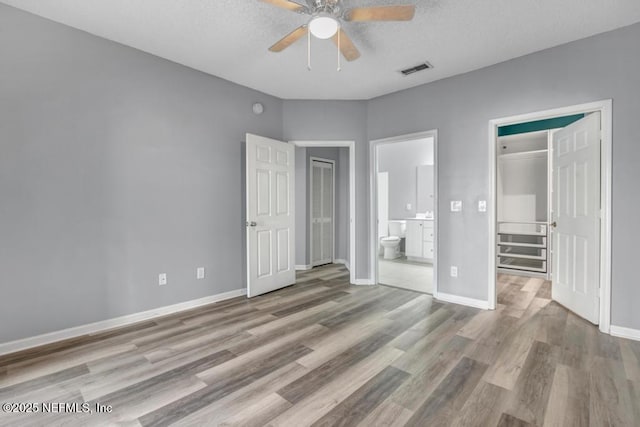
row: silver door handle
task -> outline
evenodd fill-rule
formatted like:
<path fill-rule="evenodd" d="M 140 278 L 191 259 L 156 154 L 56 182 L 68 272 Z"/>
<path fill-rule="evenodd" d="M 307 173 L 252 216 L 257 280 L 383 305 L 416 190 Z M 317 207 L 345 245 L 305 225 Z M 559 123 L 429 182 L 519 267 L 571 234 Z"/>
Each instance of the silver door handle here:
<path fill-rule="evenodd" d="M 250 221 L 252 222 L 247 221 L 246 224 L 247 226 L 256 227 L 257 225 L 258 224 L 254 221 Z"/>

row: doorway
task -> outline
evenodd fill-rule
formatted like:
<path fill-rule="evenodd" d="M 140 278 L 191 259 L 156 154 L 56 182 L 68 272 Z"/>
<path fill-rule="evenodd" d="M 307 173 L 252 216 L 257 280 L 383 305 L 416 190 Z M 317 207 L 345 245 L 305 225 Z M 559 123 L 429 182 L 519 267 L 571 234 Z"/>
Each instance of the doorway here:
<path fill-rule="evenodd" d="M 313 264 L 321 265 L 328 258 L 327 254 L 332 251 L 333 263 L 345 265 L 349 271 L 349 280 L 351 284 L 358 284 L 356 277 L 356 239 L 355 232 L 356 228 L 355 209 L 355 166 L 356 162 L 355 141 L 338 141 L 296 140 L 288 142 L 295 146 L 296 168 L 295 174 L 296 178 L 296 228 L 302 232 L 296 233 L 296 245 L 295 266 L 296 270 L 307 270 L 313 268 Z M 334 238 L 330 249 L 328 243 L 329 239 L 322 240 L 312 239 L 326 246 L 324 252 L 318 248 L 314 251 L 310 246 L 312 240 L 310 236 L 313 228 L 312 213 L 312 202 L 306 197 L 311 195 L 311 179 L 310 174 L 313 170 L 311 160 L 333 160 L 333 174 L 334 202 L 332 207 L 334 222 L 331 226 L 335 230 L 333 234 Z M 339 152 L 339 160 L 329 158 L 328 151 L 334 151 Z M 316 263 L 311 260 L 314 252 L 324 258 Z M 325 230 L 329 230 L 330 226 L 325 226 Z M 315 229 L 322 231 L 322 226 Z M 334 237 L 339 234 L 340 240 Z"/>
<path fill-rule="evenodd" d="M 553 299 L 598 326 L 602 332 L 610 333 L 610 316 L 611 156 L 611 100 L 499 119 L 490 121 L 490 144 L 491 198 L 494 208 L 490 211 L 489 260 L 490 270 L 488 306 L 492 309 L 496 308 L 498 284 L 506 277 L 522 276 L 542 279 Z M 532 285 L 525 285 L 531 291 Z"/>
<path fill-rule="evenodd" d="M 375 283 L 402 288 L 429 294 L 436 292 L 437 224 L 437 167 L 436 163 L 437 131 L 429 131 L 379 140 L 371 141 L 371 176 L 372 180 L 371 203 L 371 254 L 372 276 Z"/>

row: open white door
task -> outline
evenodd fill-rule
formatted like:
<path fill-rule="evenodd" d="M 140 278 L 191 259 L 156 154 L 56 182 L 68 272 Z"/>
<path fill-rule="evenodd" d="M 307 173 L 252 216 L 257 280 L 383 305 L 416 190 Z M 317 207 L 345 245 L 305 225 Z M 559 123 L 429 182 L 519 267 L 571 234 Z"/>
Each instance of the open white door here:
<path fill-rule="evenodd" d="M 577 314 L 595 324 L 599 322 L 600 241 L 600 174 L 601 130 L 600 113 L 593 113 L 557 132 L 553 135 L 553 173 L 552 196 L 553 268 L 552 298 Z"/>
<path fill-rule="evenodd" d="M 282 288 L 295 283 L 294 250 L 295 227 L 294 204 L 294 145 L 251 134 L 246 134 L 246 191 L 247 245 L 247 296 L 251 297 Z"/>

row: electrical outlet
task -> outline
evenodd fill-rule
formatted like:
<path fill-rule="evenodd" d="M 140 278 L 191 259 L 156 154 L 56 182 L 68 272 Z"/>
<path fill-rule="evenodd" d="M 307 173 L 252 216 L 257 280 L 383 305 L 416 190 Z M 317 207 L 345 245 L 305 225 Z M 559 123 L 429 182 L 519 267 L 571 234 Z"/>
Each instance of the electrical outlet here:
<path fill-rule="evenodd" d="M 411 211 L 412 207 L 412 204 L 411 203 L 407 203 L 405 207 L 407 211 Z"/>
<path fill-rule="evenodd" d="M 487 210 L 487 204 L 486 200 L 482 200 L 478 201 L 478 211 L 481 212 L 486 212 Z"/>
<path fill-rule="evenodd" d="M 196 271 L 196 278 L 199 279 L 204 279 L 205 277 L 205 268 L 203 267 L 198 267 Z"/>
<path fill-rule="evenodd" d="M 450 276 L 453 277 L 458 277 L 458 267 L 456 266 L 451 266 L 450 269 Z"/>
<path fill-rule="evenodd" d="M 450 206 L 451 212 L 461 212 L 462 210 L 462 201 L 451 201 L 451 208 Z"/>
<path fill-rule="evenodd" d="M 161 286 L 167 285 L 167 274 L 165 273 L 161 273 L 158 277 L 158 284 Z"/>

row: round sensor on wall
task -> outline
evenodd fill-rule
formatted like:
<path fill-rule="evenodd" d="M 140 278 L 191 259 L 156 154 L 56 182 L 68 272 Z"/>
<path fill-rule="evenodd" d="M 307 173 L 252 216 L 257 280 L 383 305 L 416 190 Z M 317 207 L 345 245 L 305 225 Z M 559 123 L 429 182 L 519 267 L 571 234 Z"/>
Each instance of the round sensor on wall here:
<path fill-rule="evenodd" d="M 258 115 L 263 113 L 264 109 L 263 105 L 260 103 L 254 103 L 252 107 L 254 113 Z"/>

